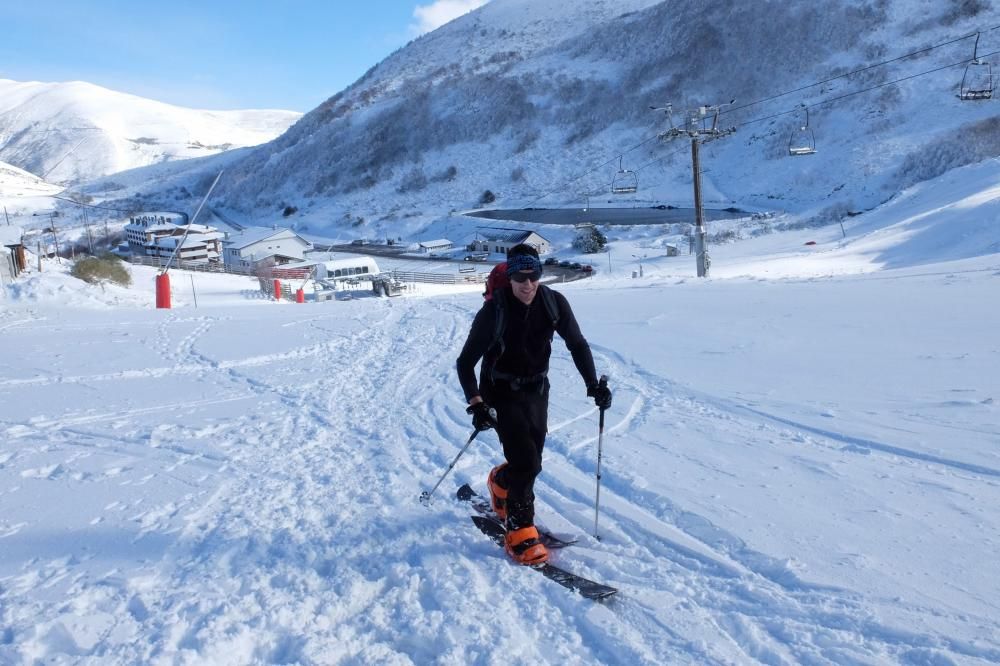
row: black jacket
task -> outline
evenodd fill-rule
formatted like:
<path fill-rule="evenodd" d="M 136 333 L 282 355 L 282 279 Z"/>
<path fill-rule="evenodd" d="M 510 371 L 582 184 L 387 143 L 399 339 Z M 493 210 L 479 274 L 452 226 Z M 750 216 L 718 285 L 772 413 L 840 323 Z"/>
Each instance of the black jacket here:
<path fill-rule="evenodd" d="M 489 370 L 518 377 L 532 377 L 547 373 L 553 336 L 556 331 L 565 342 L 580 374 L 587 386 L 597 383 L 595 367 L 589 344 L 583 336 L 567 300 L 561 293 L 552 290 L 559 312 L 557 326 L 553 328 L 553 322 L 544 305 L 541 290 L 549 288 L 540 284 L 533 302 L 526 306 L 514 296 L 509 285 L 492 300 L 484 303 L 474 319 L 471 330 L 456 364 L 459 380 L 467 400 L 481 394 L 476 378 L 475 365 L 483 358 L 484 377 L 489 377 Z M 502 354 L 493 342 L 496 330 L 496 310 L 498 306 L 506 308 L 504 323 Z"/>

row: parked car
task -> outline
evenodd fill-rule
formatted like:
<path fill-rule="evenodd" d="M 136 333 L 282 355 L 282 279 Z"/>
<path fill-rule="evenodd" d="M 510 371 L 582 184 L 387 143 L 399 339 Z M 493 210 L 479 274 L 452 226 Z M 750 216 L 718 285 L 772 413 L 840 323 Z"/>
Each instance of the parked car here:
<path fill-rule="evenodd" d="M 544 265 L 554 265 L 558 264 L 558 259 L 554 257 L 549 257 L 544 260 Z"/>
<path fill-rule="evenodd" d="M 469 254 L 464 257 L 464 261 L 486 261 L 488 258 L 488 253 L 472 253 L 474 254 Z"/>
<path fill-rule="evenodd" d="M 589 273 L 593 272 L 593 267 L 590 265 L 582 265 L 580 269 L 582 272 Z"/>
<path fill-rule="evenodd" d="M 573 263 L 568 260 L 563 260 L 558 263 L 558 266 L 565 268 L 571 267 L 569 266 Z"/>
<path fill-rule="evenodd" d="M 582 265 L 578 262 L 572 262 L 569 267 L 573 269 L 579 270 L 582 269 Z"/>

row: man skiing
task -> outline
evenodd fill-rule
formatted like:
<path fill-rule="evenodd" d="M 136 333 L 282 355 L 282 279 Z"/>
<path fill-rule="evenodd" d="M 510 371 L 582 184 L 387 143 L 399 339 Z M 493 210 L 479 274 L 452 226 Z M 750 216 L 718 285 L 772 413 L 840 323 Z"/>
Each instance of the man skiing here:
<path fill-rule="evenodd" d="M 506 523 L 506 551 L 519 563 L 532 565 L 544 563 L 549 556 L 534 525 L 534 482 L 541 469 L 542 452 L 546 435 L 549 388 L 547 374 L 554 331 L 562 337 L 587 388 L 588 394 L 602 410 L 610 407 L 612 396 L 607 386 L 598 383 L 593 357 L 566 298 L 538 282 L 543 272 L 536 248 L 522 244 L 509 249 L 506 274 L 511 283 L 496 289 L 477 314 L 457 363 L 458 375 L 476 430 L 496 428 L 506 462 L 492 469 L 487 480 L 493 510 Z M 478 385 L 474 368 L 481 358 L 482 362 Z"/>

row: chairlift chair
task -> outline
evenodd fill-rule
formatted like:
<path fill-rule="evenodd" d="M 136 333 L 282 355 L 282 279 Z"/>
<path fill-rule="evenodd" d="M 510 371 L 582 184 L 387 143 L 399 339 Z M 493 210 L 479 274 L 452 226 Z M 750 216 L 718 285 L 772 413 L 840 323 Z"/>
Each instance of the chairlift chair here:
<path fill-rule="evenodd" d="M 981 34 L 977 32 L 972 61 L 966 67 L 960 87 L 959 98 L 963 100 L 978 100 L 991 99 L 993 92 L 992 68 L 990 63 L 978 57 L 978 45 Z"/>
<path fill-rule="evenodd" d="M 638 181 L 637 180 L 637 175 L 634 171 L 622 169 L 622 159 L 620 156 L 619 161 L 619 169 L 613 180 L 612 189 L 612 194 L 628 194 L 637 192 Z"/>
<path fill-rule="evenodd" d="M 803 105 L 806 115 L 804 124 L 792 132 L 789 139 L 788 151 L 790 156 L 798 156 L 811 155 L 817 153 L 814 133 L 809 125 L 809 118 L 808 107 Z"/>

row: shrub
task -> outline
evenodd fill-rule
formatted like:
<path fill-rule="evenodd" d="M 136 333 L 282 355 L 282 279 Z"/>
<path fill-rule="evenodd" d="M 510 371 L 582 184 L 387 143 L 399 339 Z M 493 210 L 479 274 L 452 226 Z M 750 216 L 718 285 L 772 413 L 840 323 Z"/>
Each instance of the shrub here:
<path fill-rule="evenodd" d="M 297 207 L 290 205 L 284 207 L 282 215 L 284 217 L 288 217 L 292 215 L 298 211 Z"/>
<path fill-rule="evenodd" d="M 481 195 L 479 203 L 484 205 L 494 203 L 496 200 L 496 196 L 491 190 L 487 190 Z"/>
<path fill-rule="evenodd" d="M 579 251 L 586 254 L 598 253 L 603 251 L 607 243 L 607 238 L 595 227 L 580 233 L 573 241 L 573 247 Z"/>
<path fill-rule="evenodd" d="M 121 260 L 114 255 L 106 254 L 99 257 L 88 257 L 82 258 L 75 263 L 71 272 L 73 276 L 91 284 L 98 284 L 104 282 L 110 282 L 128 287 L 131 283 L 131 276 Z"/>

